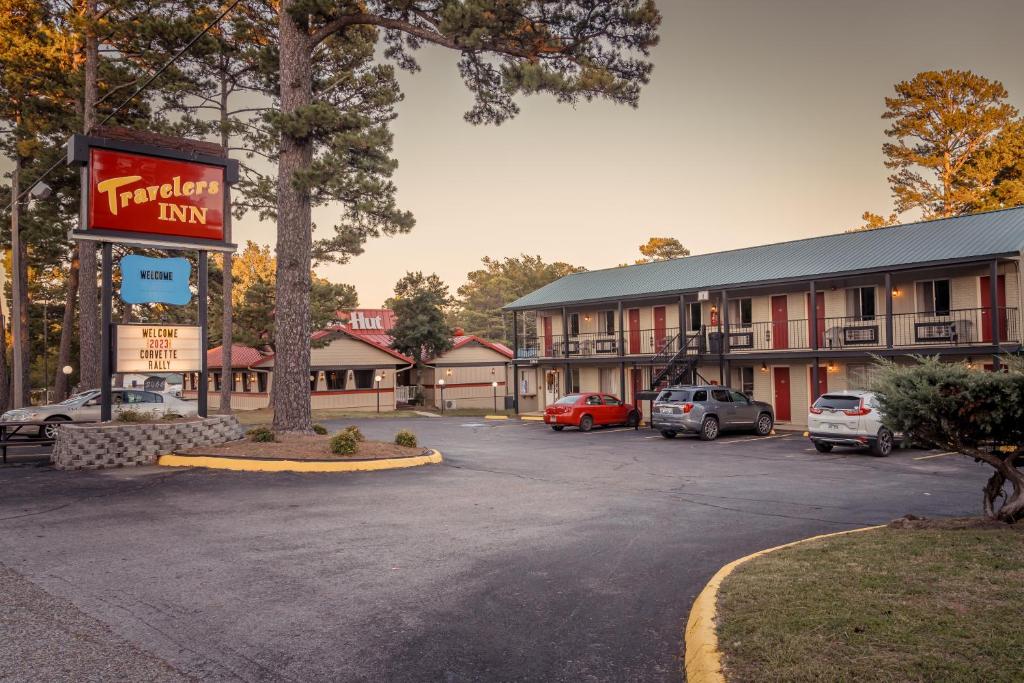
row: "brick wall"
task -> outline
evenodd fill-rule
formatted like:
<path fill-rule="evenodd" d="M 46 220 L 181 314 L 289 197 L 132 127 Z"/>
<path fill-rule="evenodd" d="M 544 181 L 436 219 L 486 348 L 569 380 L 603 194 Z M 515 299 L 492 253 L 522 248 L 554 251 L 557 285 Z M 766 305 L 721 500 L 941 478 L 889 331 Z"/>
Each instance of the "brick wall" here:
<path fill-rule="evenodd" d="M 80 424 L 67 423 L 60 426 L 51 457 L 51 461 L 55 468 L 65 470 L 95 469 L 154 464 L 158 457 L 178 449 L 217 444 L 242 438 L 245 432 L 234 416 L 217 416 L 188 422 L 145 424 L 122 423 Z"/>

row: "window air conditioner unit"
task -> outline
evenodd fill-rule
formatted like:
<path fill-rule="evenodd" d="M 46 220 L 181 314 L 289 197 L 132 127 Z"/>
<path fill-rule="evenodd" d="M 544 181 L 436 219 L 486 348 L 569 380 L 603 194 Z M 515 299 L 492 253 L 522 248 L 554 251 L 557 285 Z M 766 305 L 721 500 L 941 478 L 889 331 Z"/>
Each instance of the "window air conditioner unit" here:
<path fill-rule="evenodd" d="M 457 407 L 457 402 L 454 400 L 446 400 L 445 403 L 445 408 L 446 410 L 451 409 L 456 409 Z"/>

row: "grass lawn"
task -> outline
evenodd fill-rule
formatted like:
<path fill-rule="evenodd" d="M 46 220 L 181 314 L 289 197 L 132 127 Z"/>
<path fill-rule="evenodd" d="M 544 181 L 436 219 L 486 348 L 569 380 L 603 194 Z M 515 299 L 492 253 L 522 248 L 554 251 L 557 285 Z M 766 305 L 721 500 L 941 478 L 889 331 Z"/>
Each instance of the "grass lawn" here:
<path fill-rule="evenodd" d="M 998 525 L 979 520 L 907 521 L 902 528 L 889 527 L 806 544 L 769 554 L 746 563 L 725 579 L 719 592 L 717 630 L 727 682 L 746 681 L 1024 681 L 1024 642 L 1020 627 L 1024 613 L 1024 525 Z"/>

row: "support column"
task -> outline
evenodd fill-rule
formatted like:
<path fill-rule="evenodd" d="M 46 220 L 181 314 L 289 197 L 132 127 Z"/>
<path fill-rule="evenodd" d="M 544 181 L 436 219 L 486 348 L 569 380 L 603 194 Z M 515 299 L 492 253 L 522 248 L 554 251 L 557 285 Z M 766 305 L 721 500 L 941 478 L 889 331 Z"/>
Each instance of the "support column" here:
<path fill-rule="evenodd" d="M 728 297 L 727 292 L 723 290 L 720 296 L 720 303 L 721 309 L 719 315 L 718 330 L 720 337 L 719 357 L 720 383 L 723 386 L 728 386 L 728 366 L 725 356 L 728 352 Z"/>
<path fill-rule="evenodd" d="M 562 307 L 561 311 L 562 325 L 562 329 L 561 352 L 566 361 L 565 365 L 564 390 L 566 394 L 571 393 L 571 387 L 570 366 L 568 362 L 569 352 L 568 315 L 566 307 Z"/>
<path fill-rule="evenodd" d="M 811 327 L 810 334 L 811 348 L 816 351 L 819 347 L 817 305 L 816 307 L 817 295 L 816 282 L 811 280 L 809 293 L 810 299 L 809 310 L 811 313 L 809 322 Z M 811 401 L 815 401 L 820 386 L 819 381 L 819 359 L 816 355 L 812 360 L 811 371 Z"/>
<path fill-rule="evenodd" d="M 680 332 L 680 350 L 685 350 L 686 346 L 688 329 L 686 312 L 685 295 L 681 294 L 679 298 L 678 311 L 678 316 Z"/>
<path fill-rule="evenodd" d="M 513 407 L 515 414 L 519 415 L 519 402 L 520 388 L 517 363 L 519 347 L 518 349 L 519 336 L 518 317 L 517 311 L 513 311 L 513 340 L 512 384 L 513 396 Z"/>
<path fill-rule="evenodd" d="M 886 272 L 885 277 L 886 315 L 885 322 L 886 348 L 892 349 L 894 346 L 893 290 L 891 273 Z"/>
<path fill-rule="evenodd" d="M 618 301 L 618 356 L 625 357 L 624 307 L 621 301 Z M 625 362 L 620 362 L 620 397 L 624 402 L 626 399 L 626 381 Z"/>
<path fill-rule="evenodd" d="M 111 344 L 112 292 L 112 248 L 110 243 L 105 242 L 101 244 L 102 254 L 101 311 L 101 366 L 100 370 L 101 410 L 100 421 L 109 422 L 112 418 L 111 396 L 112 362 Z"/>
<path fill-rule="evenodd" d="M 200 380 L 203 386 L 207 386 L 209 372 L 207 360 L 208 334 L 208 252 L 201 250 L 197 253 L 198 261 L 197 285 L 198 289 L 198 316 L 200 331 Z M 200 417 L 208 417 L 208 391 L 200 391 L 197 396 L 198 401 L 197 412 Z M 232 391 L 236 390 L 234 383 L 235 374 L 232 369 L 231 378 L 231 387 Z M 224 350 L 222 346 L 222 354 Z"/>
<path fill-rule="evenodd" d="M 999 347 L 1000 337 L 999 312 L 998 301 L 998 269 L 999 264 L 998 260 L 993 260 L 990 265 L 990 285 L 989 290 L 990 296 L 990 332 L 993 345 L 993 355 L 992 362 L 994 371 L 999 373 L 1000 369 Z"/>

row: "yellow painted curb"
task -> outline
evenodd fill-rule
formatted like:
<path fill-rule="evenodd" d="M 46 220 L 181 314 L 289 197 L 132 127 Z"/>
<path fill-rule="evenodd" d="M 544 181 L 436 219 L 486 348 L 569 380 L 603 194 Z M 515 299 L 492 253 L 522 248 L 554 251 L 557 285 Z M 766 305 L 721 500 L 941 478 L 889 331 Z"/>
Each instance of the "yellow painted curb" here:
<path fill-rule="evenodd" d="M 719 569 L 707 584 L 693 603 L 685 630 L 685 663 L 686 679 L 688 683 L 725 683 L 721 665 L 721 653 L 718 649 L 715 619 L 717 608 L 717 597 L 721 582 L 739 566 L 751 560 L 769 553 L 801 544 L 822 539 L 882 528 L 885 524 L 819 535 L 759 551 L 733 561 Z"/>
<path fill-rule="evenodd" d="M 541 416 L 521 416 L 520 419 L 524 421 L 543 421 L 545 417 Z"/>
<path fill-rule="evenodd" d="M 485 419 L 492 420 L 505 420 L 509 419 L 508 416 L 504 415 L 487 415 L 486 414 Z"/>
<path fill-rule="evenodd" d="M 392 458 L 373 460 L 333 461 L 295 460 L 269 460 L 250 458 L 233 458 L 213 456 L 185 456 L 174 454 L 161 456 L 156 463 L 161 466 L 178 467 L 200 467 L 238 471 L 287 472 L 346 472 L 382 470 L 406 468 L 442 462 L 443 457 L 440 451 L 432 449 L 430 454 L 403 458 Z"/>

